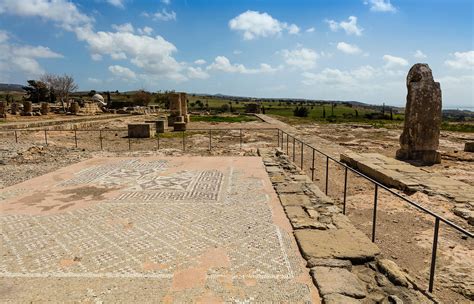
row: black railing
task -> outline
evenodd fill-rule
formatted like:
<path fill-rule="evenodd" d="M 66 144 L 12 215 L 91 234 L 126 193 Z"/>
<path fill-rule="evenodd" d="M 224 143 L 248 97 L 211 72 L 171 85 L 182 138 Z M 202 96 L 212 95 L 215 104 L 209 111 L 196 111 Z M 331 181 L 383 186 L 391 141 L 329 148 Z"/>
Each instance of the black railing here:
<path fill-rule="evenodd" d="M 377 181 L 351 167 L 350 167 L 336 159 L 314 147 L 298 139 L 294 136 L 278 128 L 278 144 L 282 151 L 286 151 L 284 146 L 286 134 L 286 150 L 289 157 L 295 161 L 296 142 L 299 142 L 301 146 L 301 153 L 300 168 L 303 170 L 304 157 L 303 150 L 304 145 L 312 150 L 311 163 L 311 180 L 314 181 L 315 159 L 316 152 L 325 157 L 326 161 L 325 168 L 325 193 L 328 194 L 329 166 L 329 161 L 332 161 L 344 169 L 343 207 L 343 214 L 346 214 L 347 192 L 348 183 L 347 174 L 350 171 L 368 181 L 374 185 L 374 196 L 372 216 L 372 226 L 371 239 L 374 243 L 376 239 L 377 207 L 379 187 L 391 194 L 435 219 L 434 226 L 434 230 L 431 254 L 431 259 L 428 290 L 431 294 L 433 292 L 435 273 L 438 242 L 439 230 L 440 222 L 442 222 L 466 236 L 470 238 L 474 237 L 473 233 L 468 231 L 456 224 L 445 218 L 398 193 Z M 292 157 L 288 154 L 290 141 L 292 144 L 292 149 L 293 153 Z"/>
<path fill-rule="evenodd" d="M 371 236 L 372 242 L 375 242 L 376 238 L 377 210 L 379 188 L 384 190 L 435 219 L 433 240 L 431 254 L 431 259 L 428 292 L 433 291 L 440 224 L 442 222 L 466 236 L 472 239 L 474 235 L 456 224 L 400 194 L 368 176 L 345 164 L 316 148 L 306 143 L 292 135 L 278 128 L 217 128 L 215 129 L 189 129 L 185 131 L 181 131 L 182 150 L 186 152 L 186 143 L 187 133 L 202 132 L 209 135 L 208 150 L 212 152 L 213 146 L 213 133 L 228 131 L 238 131 L 240 148 L 243 148 L 243 131 L 277 131 L 277 146 L 283 151 L 296 163 L 296 145 L 297 141 L 301 145 L 299 165 L 302 170 L 304 166 L 304 147 L 311 148 L 311 180 L 315 181 L 315 170 L 316 152 L 325 158 L 325 177 L 324 192 L 328 195 L 329 185 L 329 166 L 330 160 L 344 169 L 343 208 L 343 214 L 347 213 L 346 203 L 347 205 L 348 173 L 349 171 L 373 184 L 375 189 L 373 202 Z M 79 148 L 79 142 L 78 133 L 83 132 L 98 132 L 100 149 L 104 150 L 104 140 L 103 133 L 110 132 L 127 132 L 127 129 L 101 129 L 93 130 L 87 129 L 81 130 L 77 129 L 69 130 L 26 130 L 0 130 L 0 133 L 14 133 L 15 142 L 19 143 L 20 139 L 18 135 L 19 132 L 44 132 L 44 142 L 48 146 L 48 134 L 52 132 L 72 132 L 74 137 L 74 146 Z M 162 134 L 157 133 L 155 138 L 156 142 L 156 149 L 163 148 L 160 141 L 165 138 Z M 132 139 L 125 136 L 128 140 L 128 150 L 132 149 Z M 289 156 L 292 150 L 292 157 Z M 292 147 L 290 151 L 290 143 Z"/>

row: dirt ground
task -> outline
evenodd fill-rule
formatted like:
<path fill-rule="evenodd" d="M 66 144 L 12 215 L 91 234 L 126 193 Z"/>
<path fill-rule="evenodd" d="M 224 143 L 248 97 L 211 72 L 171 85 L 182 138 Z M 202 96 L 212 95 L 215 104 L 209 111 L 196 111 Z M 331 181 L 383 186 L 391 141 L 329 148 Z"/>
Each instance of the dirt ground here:
<path fill-rule="evenodd" d="M 48 146 L 42 132 L 19 133 L 19 143 L 15 142 L 14 133 L 0 133 L 0 189 L 94 156 L 179 155 L 186 153 L 197 155 L 255 155 L 258 147 L 277 146 L 277 133 L 273 130 L 241 130 L 273 127 L 272 125 L 258 121 L 239 123 L 219 123 L 193 122 L 188 125 L 188 129 L 212 129 L 211 148 L 209 152 L 209 130 L 188 132 L 184 141 L 180 133 L 170 133 L 159 139 L 135 140 L 127 141 L 126 131 L 114 131 L 119 129 L 125 130 L 128 122 L 149 120 L 154 116 L 132 116 L 99 123 L 94 128 L 102 130 L 102 151 L 100 142 L 99 131 L 77 132 L 78 144 L 76 149 L 73 131 L 48 132 Z M 433 220 L 400 200 L 380 190 L 379 194 L 376 233 L 376 242 L 382 250 L 383 255 L 395 261 L 411 275 L 422 288 L 426 290 L 430 264 L 433 233 Z M 472 239 L 466 239 L 442 223 L 440 231 L 434 295 L 446 303 L 468 303 L 474 299 L 474 259 L 474 243 Z M 329 141 L 335 151 L 375 152 L 393 157 L 398 146 L 399 129 L 387 129 L 361 125 L 344 125 L 297 125 L 298 135 L 307 140 L 317 135 Z M 474 136 L 468 133 L 442 132 L 440 147 L 443 157 L 443 163 L 427 168 L 474 186 L 474 156 L 463 151 L 463 141 Z M 371 237 L 374 186 L 350 173 L 348 173 L 347 214 L 358 228 Z M 452 203 L 442 196 L 429 196 L 423 193 L 414 193 L 410 198 L 468 229 L 467 224 L 452 213 Z M 313 174 L 310 149 L 303 146 L 303 169 L 324 192 L 326 187 L 326 159 L 316 154 Z M 328 194 L 343 204 L 344 170 L 329 161 Z M 294 158 L 297 165 L 301 164 L 301 146 L 296 142 Z M 293 157 L 291 143 L 287 152 Z M 218 131 L 223 128 L 234 128 L 230 131 Z M 285 152 L 287 148 L 284 143 L 283 148 Z"/>

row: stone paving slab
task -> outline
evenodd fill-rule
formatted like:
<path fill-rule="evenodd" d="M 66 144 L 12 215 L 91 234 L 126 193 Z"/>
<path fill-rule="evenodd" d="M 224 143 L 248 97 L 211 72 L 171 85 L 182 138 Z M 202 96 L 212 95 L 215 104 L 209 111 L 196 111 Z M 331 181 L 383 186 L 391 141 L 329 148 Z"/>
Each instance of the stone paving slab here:
<path fill-rule="evenodd" d="M 0 302 L 172 302 L 279 302 L 296 303 L 319 302 L 319 298 L 291 232 L 291 227 L 279 202 L 260 157 L 150 157 L 93 159 L 73 165 L 0 191 L 1 258 L 0 263 Z"/>
<path fill-rule="evenodd" d="M 393 159 L 377 153 L 360 153 L 348 152 L 340 155 L 341 161 L 345 163 L 374 179 L 388 186 L 403 190 L 416 191 L 423 191 L 429 194 L 438 194 L 453 200 L 454 213 L 462 217 L 467 220 L 469 224 L 474 225 L 474 187 L 467 184 L 436 173 L 430 172 L 422 168 L 416 167 L 407 163 Z M 458 210 L 467 210 L 467 212 L 461 212 Z"/>

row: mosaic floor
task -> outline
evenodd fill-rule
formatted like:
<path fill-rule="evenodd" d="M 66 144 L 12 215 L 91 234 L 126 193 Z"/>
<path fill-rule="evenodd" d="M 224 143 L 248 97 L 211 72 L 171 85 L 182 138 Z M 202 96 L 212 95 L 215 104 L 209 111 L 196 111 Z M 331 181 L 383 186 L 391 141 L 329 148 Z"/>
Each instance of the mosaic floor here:
<path fill-rule="evenodd" d="M 310 302 L 317 298 L 285 216 L 259 157 L 183 157 L 179 158 L 126 158 L 92 159 L 28 181 L 0 191 L 1 258 L 0 263 L 0 302 L 48 301 L 57 302 L 69 301 L 164 302 Z"/>

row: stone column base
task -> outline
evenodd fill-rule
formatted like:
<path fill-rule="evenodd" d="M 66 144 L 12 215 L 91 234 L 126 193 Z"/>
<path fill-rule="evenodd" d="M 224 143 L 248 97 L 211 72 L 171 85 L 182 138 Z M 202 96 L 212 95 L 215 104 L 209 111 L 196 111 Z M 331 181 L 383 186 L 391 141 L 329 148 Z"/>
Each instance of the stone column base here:
<path fill-rule="evenodd" d="M 400 160 L 411 160 L 419 162 L 422 165 L 430 165 L 437 164 L 441 163 L 441 155 L 438 151 L 432 150 L 427 150 L 415 151 L 399 149 L 396 153 L 396 158 Z"/>

